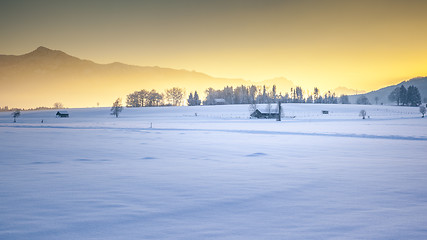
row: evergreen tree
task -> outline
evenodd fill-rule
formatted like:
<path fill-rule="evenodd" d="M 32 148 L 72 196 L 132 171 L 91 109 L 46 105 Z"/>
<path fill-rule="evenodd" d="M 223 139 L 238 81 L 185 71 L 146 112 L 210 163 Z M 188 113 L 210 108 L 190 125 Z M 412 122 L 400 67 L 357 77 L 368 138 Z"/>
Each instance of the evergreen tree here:
<path fill-rule="evenodd" d="M 277 94 L 277 92 L 276 85 L 273 85 L 271 95 L 272 100 L 275 102 L 276 102 Z"/>
<path fill-rule="evenodd" d="M 263 85 L 263 90 L 262 99 L 262 103 L 267 103 L 267 94 L 266 87 L 267 86 Z"/>
<path fill-rule="evenodd" d="M 199 96 L 197 92 L 198 91 L 195 91 L 194 96 L 193 100 L 194 98 L 194 105 L 200 105 L 201 103 L 201 99 L 200 101 Z"/>
<path fill-rule="evenodd" d="M 413 86 L 409 86 L 407 92 L 407 104 L 411 106 L 419 106 L 421 103 L 421 97 L 418 88 L 412 85 Z"/>
<path fill-rule="evenodd" d="M 194 106 L 195 105 L 194 102 L 193 94 L 190 92 L 189 97 L 187 100 L 188 104 L 188 106 Z"/>
<path fill-rule="evenodd" d="M 302 88 L 298 86 L 295 88 L 296 102 L 302 103 L 300 102 L 303 102 L 303 95 Z"/>
<path fill-rule="evenodd" d="M 399 97 L 399 102 L 403 105 L 407 105 L 407 89 L 402 85 L 399 90 L 399 94 L 398 99 Z"/>
<path fill-rule="evenodd" d="M 400 90 L 397 86 L 390 94 L 388 97 L 388 99 L 392 102 L 396 101 L 397 105 L 401 104 L 400 103 L 400 99 L 399 96 Z"/>
<path fill-rule="evenodd" d="M 112 108 L 111 109 L 111 115 L 117 116 L 116 117 L 117 119 L 122 110 L 121 98 L 118 98 L 113 104 Z"/>
<path fill-rule="evenodd" d="M 257 91 L 258 91 L 257 87 L 253 85 L 251 85 L 249 89 L 250 103 L 253 104 L 255 103 Z"/>

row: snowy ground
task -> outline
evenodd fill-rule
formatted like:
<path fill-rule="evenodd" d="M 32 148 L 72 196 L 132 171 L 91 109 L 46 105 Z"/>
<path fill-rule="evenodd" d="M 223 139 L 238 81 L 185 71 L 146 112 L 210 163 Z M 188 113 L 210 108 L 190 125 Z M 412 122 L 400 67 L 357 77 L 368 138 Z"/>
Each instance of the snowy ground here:
<path fill-rule="evenodd" d="M 55 119 L 55 111 L 24 112 L 14 124 L 10 113 L 0 113 L 0 239 L 427 239 L 427 160 L 425 152 L 427 145 L 427 119 L 422 119 L 417 108 L 386 106 L 284 104 L 285 116 L 284 121 L 249 119 L 248 105 L 150 108 L 124 109 L 118 120 L 110 115 L 108 108 L 80 109 L 68 109 L 70 119 Z M 362 120 L 358 115 L 361 109 L 366 109 L 369 119 Z M 330 114 L 322 115 L 320 110 L 329 110 Z"/>

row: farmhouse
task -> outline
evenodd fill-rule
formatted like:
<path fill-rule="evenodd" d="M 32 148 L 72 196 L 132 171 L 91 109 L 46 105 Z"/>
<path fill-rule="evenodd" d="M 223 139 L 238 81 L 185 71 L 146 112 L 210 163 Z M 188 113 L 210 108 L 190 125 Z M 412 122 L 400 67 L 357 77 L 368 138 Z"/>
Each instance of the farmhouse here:
<path fill-rule="evenodd" d="M 275 112 L 271 112 L 269 113 L 265 112 L 261 112 L 261 111 L 257 109 L 249 116 L 252 118 L 257 118 L 274 119 L 272 118 L 276 119 L 279 118 L 279 113 Z"/>
<path fill-rule="evenodd" d="M 217 98 L 219 99 L 214 99 L 214 105 L 225 105 L 226 104 L 226 100 L 221 98 Z"/>
<path fill-rule="evenodd" d="M 58 111 L 56 114 L 57 119 L 58 117 L 61 118 L 68 118 L 69 117 L 69 113 L 66 111 Z"/>

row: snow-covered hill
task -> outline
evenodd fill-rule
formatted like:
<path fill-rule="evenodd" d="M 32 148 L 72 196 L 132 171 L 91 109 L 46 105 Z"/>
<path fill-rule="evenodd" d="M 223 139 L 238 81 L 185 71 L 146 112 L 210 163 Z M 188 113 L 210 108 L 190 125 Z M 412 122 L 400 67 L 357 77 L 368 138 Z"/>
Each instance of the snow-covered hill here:
<path fill-rule="evenodd" d="M 356 103 L 358 97 L 362 96 L 360 95 L 365 95 L 369 100 L 371 104 L 396 104 L 389 101 L 388 97 L 390 94 L 396 87 L 405 86 L 405 88 L 407 88 L 412 85 L 418 88 L 419 91 L 421 96 L 421 99 L 423 102 L 427 102 L 423 99 L 427 98 L 427 77 L 418 77 L 408 80 L 409 81 L 404 81 L 398 84 L 382 88 L 378 90 L 367 93 L 349 96 L 349 98 L 350 102 L 355 103 Z M 376 101 L 376 97 L 378 98 Z"/>
<path fill-rule="evenodd" d="M 421 117 L 417 108 L 384 106 L 284 104 L 285 116 L 282 122 L 265 119 L 249 119 L 249 105 L 142 108 L 124 109 L 119 118 L 111 116 L 108 108 L 67 109 L 71 118 L 55 119 L 55 111 L 25 111 L 14 124 L 9 111 L 0 114 L 0 239 L 344 239 L 426 239 L 427 185 L 427 163 L 425 155 L 427 140 L 427 119 Z M 363 120 L 358 115 L 363 108 L 370 118 Z M 329 115 L 322 114 L 321 110 L 329 110 Z"/>

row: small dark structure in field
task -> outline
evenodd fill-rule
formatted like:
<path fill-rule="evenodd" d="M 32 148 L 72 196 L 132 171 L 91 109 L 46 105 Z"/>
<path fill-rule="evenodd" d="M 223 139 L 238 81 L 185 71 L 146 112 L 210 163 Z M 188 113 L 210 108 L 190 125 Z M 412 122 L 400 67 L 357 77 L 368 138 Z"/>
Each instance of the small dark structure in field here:
<path fill-rule="evenodd" d="M 214 105 L 223 105 L 227 104 L 226 100 L 221 98 L 217 98 L 219 99 L 214 99 Z"/>
<path fill-rule="evenodd" d="M 327 110 L 322 110 L 322 114 L 329 114 L 329 111 Z"/>
<path fill-rule="evenodd" d="M 56 114 L 57 119 L 58 117 L 61 118 L 68 118 L 69 117 L 69 113 L 66 111 L 58 111 Z"/>
<path fill-rule="evenodd" d="M 253 118 L 257 118 L 274 119 L 278 119 L 280 115 L 281 114 L 273 112 L 269 113 L 261 112 L 260 110 L 256 109 L 250 116 Z"/>

